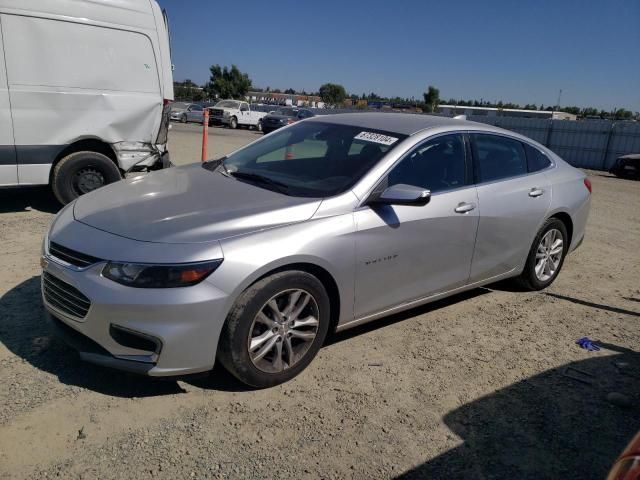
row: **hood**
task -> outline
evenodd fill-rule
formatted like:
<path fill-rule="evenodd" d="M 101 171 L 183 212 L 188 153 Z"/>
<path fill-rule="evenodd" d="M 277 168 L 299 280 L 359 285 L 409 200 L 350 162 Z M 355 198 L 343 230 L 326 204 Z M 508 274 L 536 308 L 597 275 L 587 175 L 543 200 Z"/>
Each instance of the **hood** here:
<path fill-rule="evenodd" d="M 215 171 L 205 170 L 199 163 L 182 167 L 176 167 L 117 182 L 80 197 L 75 203 L 73 213 L 76 220 L 92 227 L 124 237 L 147 242 L 172 243 L 195 243 L 208 242 L 309 219 L 316 211 L 322 200 L 317 199 L 293 197 L 258 187 Z"/>

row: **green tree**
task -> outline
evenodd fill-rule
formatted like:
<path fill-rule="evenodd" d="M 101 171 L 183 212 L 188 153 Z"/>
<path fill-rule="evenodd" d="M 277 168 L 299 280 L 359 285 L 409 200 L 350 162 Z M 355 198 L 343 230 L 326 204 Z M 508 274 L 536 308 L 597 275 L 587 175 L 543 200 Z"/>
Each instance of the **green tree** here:
<path fill-rule="evenodd" d="M 230 69 L 226 66 L 222 67 L 218 64 L 210 66 L 210 80 L 206 88 L 210 96 L 226 99 L 232 98 L 239 99 L 245 97 L 252 84 L 251 80 L 247 74 L 242 72 L 233 64 Z"/>
<path fill-rule="evenodd" d="M 429 85 L 427 91 L 423 93 L 424 101 L 428 112 L 433 113 L 437 107 L 440 102 L 439 93 L 439 89 L 433 86 Z"/>
<path fill-rule="evenodd" d="M 296 91 L 294 89 L 290 88 L 284 91 L 285 94 L 296 94 Z"/>
<path fill-rule="evenodd" d="M 345 89 L 342 85 L 330 83 L 326 83 L 321 86 L 319 90 L 319 95 L 326 104 L 333 105 L 342 104 L 347 97 L 347 94 Z"/>

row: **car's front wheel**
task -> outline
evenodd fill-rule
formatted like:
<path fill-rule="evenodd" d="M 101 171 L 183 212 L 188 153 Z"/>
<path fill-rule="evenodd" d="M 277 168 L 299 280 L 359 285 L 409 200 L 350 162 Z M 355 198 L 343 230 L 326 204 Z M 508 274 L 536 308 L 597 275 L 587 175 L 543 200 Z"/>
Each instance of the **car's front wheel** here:
<path fill-rule="evenodd" d="M 525 267 L 521 275 L 516 279 L 520 286 L 528 290 L 540 290 L 545 288 L 551 284 L 557 277 L 563 265 L 566 254 L 569 246 L 567 230 L 565 224 L 560 220 L 556 218 L 549 218 L 538 232 L 530 250 Z"/>
<path fill-rule="evenodd" d="M 218 351 L 218 358 L 228 371 L 245 384 L 260 388 L 273 386 L 290 380 L 307 367 L 322 346 L 328 330 L 330 315 L 330 302 L 323 284 L 311 274 L 301 271 L 287 271 L 274 274 L 257 282 L 241 294 L 228 316 L 221 335 Z"/>

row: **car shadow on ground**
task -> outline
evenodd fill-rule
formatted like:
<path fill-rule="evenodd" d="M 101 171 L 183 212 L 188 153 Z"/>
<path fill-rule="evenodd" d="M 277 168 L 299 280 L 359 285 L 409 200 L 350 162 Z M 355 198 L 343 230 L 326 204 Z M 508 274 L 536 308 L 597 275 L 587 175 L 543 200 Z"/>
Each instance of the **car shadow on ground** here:
<path fill-rule="evenodd" d="M 65 384 L 78 386 L 104 394 L 120 397 L 144 397 L 180 393 L 184 391 L 177 380 L 184 381 L 199 388 L 235 392 L 254 390 L 241 383 L 218 364 L 211 373 L 167 379 L 151 378 L 126 373 L 89 364 L 80 360 L 77 353 L 54 335 L 50 326 L 45 318 L 40 291 L 40 276 L 36 276 L 18 285 L 0 297 L 0 341 L 13 353 L 26 361 L 34 367 L 57 376 L 60 381 Z M 404 312 L 377 320 L 341 333 L 331 335 L 325 342 L 325 346 L 344 341 L 366 332 L 375 330 L 448 305 L 488 293 L 486 289 L 476 289 L 461 294 Z"/>
<path fill-rule="evenodd" d="M 44 186 L 32 187 L 0 188 L 0 213 L 19 212 L 26 211 L 30 209 L 37 210 L 46 213 L 56 213 L 63 207 L 55 198 L 49 187 Z"/>
<path fill-rule="evenodd" d="M 601 342 L 601 347 L 620 353 L 604 356 L 603 350 L 591 359 L 571 363 L 523 380 L 451 411 L 443 418 L 447 427 L 463 441 L 460 445 L 399 476 L 401 480 L 466 478 L 481 479 L 566 479 L 605 478 L 613 462 L 640 427 L 640 353 Z M 612 392 L 624 395 L 630 405 L 624 406 L 607 399 Z"/>
<path fill-rule="evenodd" d="M 45 318 L 40 293 L 40 276 L 36 276 L 18 285 L 0 298 L 0 341 L 13 353 L 26 361 L 34 367 L 57 376 L 63 384 L 78 386 L 107 395 L 122 397 L 143 397 L 180 393 L 184 391 L 176 381 L 165 381 L 132 375 L 96 366 L 82 362 L 76 352 L 52 335 L 51 328 Z"/>

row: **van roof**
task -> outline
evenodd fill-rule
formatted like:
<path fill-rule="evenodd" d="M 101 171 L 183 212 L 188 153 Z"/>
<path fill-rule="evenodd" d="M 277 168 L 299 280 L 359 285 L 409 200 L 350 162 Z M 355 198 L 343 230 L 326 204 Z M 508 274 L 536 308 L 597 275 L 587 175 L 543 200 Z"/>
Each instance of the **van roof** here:
<path fill-rule="evenodd" d="M 60 20 L 73 21 L 77 19 L 81 23 L 109 24 L 155 30 L 156 26 L 152 5 L 153 0 L 119 0 L 115 2 L 110 0 L 0 0 L 0 12 L 54 18 L 59 17 Z"/>

